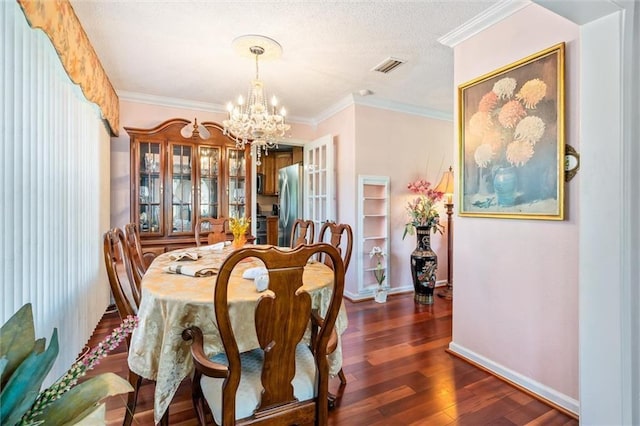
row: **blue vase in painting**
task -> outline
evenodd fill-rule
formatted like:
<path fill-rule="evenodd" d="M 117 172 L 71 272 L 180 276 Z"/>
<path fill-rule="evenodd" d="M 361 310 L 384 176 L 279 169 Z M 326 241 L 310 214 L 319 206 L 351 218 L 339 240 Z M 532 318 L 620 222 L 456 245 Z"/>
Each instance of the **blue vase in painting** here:
<path fill-rule="evenodd" d="M 515 205 L 517 178 L 515 167 L 501 167 L 496 170 L 493 183 L 494 189 L 497 197 L 498 205 L 502 207 L 509 207 Z"/>

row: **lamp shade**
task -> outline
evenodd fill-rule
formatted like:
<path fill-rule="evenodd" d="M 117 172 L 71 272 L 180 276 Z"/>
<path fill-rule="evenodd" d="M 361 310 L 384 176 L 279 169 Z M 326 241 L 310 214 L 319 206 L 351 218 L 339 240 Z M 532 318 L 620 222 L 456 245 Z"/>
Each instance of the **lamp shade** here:
<path fill-rule="evenodd" d="M 452 198 L 454 190 L 454 178 L 453 173 L 451 165 L 448 171 L 444 172 L 442 177 L 439 183 L 434 190 L 441 192 L 445 195 L 445 200 L 447 204 L 452 204 Z"/>

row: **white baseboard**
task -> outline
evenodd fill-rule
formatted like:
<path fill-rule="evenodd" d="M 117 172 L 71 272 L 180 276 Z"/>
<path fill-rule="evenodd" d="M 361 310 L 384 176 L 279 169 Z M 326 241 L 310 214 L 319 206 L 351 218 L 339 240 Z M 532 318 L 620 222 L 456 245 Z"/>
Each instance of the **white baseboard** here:
<path fill-rule="evenodd" d="M 504 366 L 484 357 L 453 342 L 448 345 L 450 351 L 479 365 L 487 369 L 497 376 L 524 388 L 540 397 L 554 404 L 563 408 L 577 416 L 579 412 L 579 401 L 546 386 L 528 377 L 522 375 Z"/>
<path fill-rule="evenodd" d="M 374 295 L 373 289 L 369 290 L 364 289 L 358 293 L 353 293 L 347 290 L 344 291 L 344 297 L 354 302 L 361 301 L 369 299 L 373 299 Z M 396 294 L 406 293 L 415 291 L 413 285 L 407 285 L 409 286 L 394 287 L 390 288 L 388 292 L 389 295 Z M 442 287 L 447 285 L 447 280 L 436 281 L 436 287 Z"/>

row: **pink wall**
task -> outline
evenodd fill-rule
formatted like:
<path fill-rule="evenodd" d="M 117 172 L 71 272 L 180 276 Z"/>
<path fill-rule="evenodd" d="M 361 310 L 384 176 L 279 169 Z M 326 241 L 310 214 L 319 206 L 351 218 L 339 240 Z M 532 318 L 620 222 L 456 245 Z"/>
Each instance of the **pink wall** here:
<path fill-rule="evenodd" d="M 389 176 L 391 184 L 391 216 L 390 220 L 391 234 L 390 265 L 391 273 L 388 282 L 392 288 L 412 289 L 409 262 L 410 253 L 415 247 L 415 236 L 402 240 L 403 227 L 407 217 L 404 207 L 409 197 L 406 186 L 412 179 L 425 178 L 437 184 L 443 172 L 453 161 L 453 149 L 450 143 L 454 133 L 450 122 L 382 109 L 356 105 L 346 108 L 319 124 L 316 137 L 328 134 L 333 135 L 336 147 L 338 221 L 352 224 L 356 237 L 358 232 L 357 205 L 357 178 L 359 174 Z M 439 257 L 438 280 L 446 281 L 447 262 L 446 257 L 446 232 L 443 236 L 437 235 L 432 237 L 432 244 Z M 353 245 L 352 263 L 347 274 L 346 294 L 350 297 L 358 297 L 356 258 L 362 254 L 357 252 L 357 244 Z M 444 222 L 446 217 L 443 207 L 441 213 Z"/>
<path fill-rule="evenodd" d="M 503 370 L 529 384 L 570 403 L 578 399 L 578 188 L 580 181 L 579 175 L 566 186 L 565 201 L 566 221 L 544 221 L 456 217 L 454 239 L 454 317 L 452 349 L 461 349 L 493 370 Z M 532 4 L 497 24 L 455 46 L 455 87 L 474 78 L 560 42 L 566 42 L 566 142 L 579 150 L 578 125 L 578 85 L 579 27 L 539 6 Z"/>
<path fill-rule="evenodd" d="M 390 176 L 391 218 L 390 225 L 391 245 L 390 250 L 391 272 L 388 283 L 394 288 L 413 286 L 410 269 L 410 255 L 416 245 L 416 237 L 408 235 L 403 241 L 402 235 L 408 216 L 405 208 L 407 201 L 412 198 L 406 187 L 408 183 L 419 178 L 426 179 L 434 185 L 438 184 L 443 173 L 453 162 L 453 148 L 450 143 L 453 136 L 453 122 L 362 106 L 357 106 L 356 111 L 356 143 L 355 174 Z M 447 282 L 447 238 L 446 233 L 431 236 L 432 247 L 438 256 L 438 267 L 437 280 Z M 446 214 L 443 206 L 440 205 L 441 223 L 446 224 Z"/>

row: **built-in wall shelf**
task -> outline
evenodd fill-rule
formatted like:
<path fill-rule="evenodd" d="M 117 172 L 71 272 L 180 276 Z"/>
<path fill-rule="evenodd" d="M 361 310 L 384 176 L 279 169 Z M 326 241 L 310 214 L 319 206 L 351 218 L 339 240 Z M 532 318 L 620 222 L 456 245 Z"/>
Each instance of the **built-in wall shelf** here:
<path fill-rule="evenodd" d="M 376 260 L 370 257 L 370 253 L 374 246 L 380 247 L 385 254 L 382 264 L 386 275 L 385 285 L 390 287 L 389 278 L 389 254 L 390 246 L 389 237 L 390 231 L 389 176 L 358 175 L 358 214 L 359 222 L 355 253 L 357 257 L 358 275 L 358 294 L 363 295 L 372 295 L 377 286 L 377 282 L 374 273 L 376 266 Z"/>

